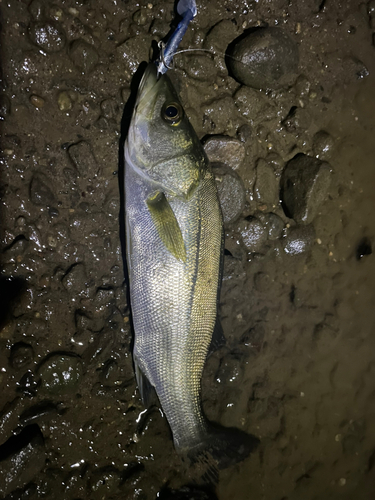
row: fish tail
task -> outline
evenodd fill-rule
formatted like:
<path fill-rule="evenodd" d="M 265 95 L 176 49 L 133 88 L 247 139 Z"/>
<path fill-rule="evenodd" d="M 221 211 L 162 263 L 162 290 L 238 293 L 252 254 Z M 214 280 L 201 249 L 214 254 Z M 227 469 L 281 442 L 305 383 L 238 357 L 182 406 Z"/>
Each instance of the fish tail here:
<path fill-rule="evenodd" d="M 188 451 L 188 457 L 193 464 L 199 464 L 203 469 L 207 479 L 212 482 L 216 482 L 218 477 L 218 471 L 229 467 L 246 459 L 258 446 L 260 442 L 257 437 L 235 428 L 228 428 L 210 423 L 209 422 L 207 432 L 199 445 L 195 446 Z"/>

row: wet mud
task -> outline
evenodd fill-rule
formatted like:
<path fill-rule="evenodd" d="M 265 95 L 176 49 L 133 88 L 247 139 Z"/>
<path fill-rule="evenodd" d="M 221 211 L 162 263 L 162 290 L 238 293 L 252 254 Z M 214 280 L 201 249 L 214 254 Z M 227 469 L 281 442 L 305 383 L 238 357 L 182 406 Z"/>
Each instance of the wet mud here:
<path fill-rule="evenodd" d="M 375 2 L 316 0 L 259 2 L 217 0 L 198 3 L 198 14 L 183 40 L 182 49 L 206 49 L 175 56 L 175 68 L 169 71 L 193 126 L 202 140 L 216 176 L 225 222 L 225 261 L 220 315 L 227 343 L 208 358 L 202 382 L 204 411 L 211 420 L 258 435 L 262 444 L 246 461 L 221 472 L 215 495 L 221 500 L 373 499 L 375 494 L 375 315 L 373 306 L 375 279 L 374 157 Z M 189 470 L 174 451 L 170 431 L 163 414 L 156 408 L 145 413 L 136 387 L 131 356 L 132 331 L 124 272 L 120 195 L 124 125 L 129 118 L 131 86 L 140 63 L 148 60 L 151 46 L 169 33 L 174 14 L 172 1 L 12 1 L 1 1 L 1 117 L 0 438 L 0 499 L 97 499 L 214 498 L 211 491 L 189 487 Z M 259 49 L 259 30 L 264 30 L 271 43 L 263 54 L 268 73 L 262 76 L 262 60 L 257 76 L 245 66 Z"/>

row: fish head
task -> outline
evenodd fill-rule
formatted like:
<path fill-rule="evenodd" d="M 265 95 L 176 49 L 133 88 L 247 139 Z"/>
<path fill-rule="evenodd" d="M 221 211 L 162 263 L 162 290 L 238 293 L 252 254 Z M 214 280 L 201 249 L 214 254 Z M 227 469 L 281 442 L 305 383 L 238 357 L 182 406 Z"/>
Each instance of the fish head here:
<path fill-rule="evenodd" d="M 198 185 L 207 165 L 207 159 L 202 146 L 186 115 L 176 92 L 170 80 L 166 75 L 158 76 L 156 66 L 151 62 L 146 69 L 139 87 L 138 93 L 125 147 L 126 160 L 145 177 L 157 184 L 159 189 L 176 196 L 189 198 Z"/>

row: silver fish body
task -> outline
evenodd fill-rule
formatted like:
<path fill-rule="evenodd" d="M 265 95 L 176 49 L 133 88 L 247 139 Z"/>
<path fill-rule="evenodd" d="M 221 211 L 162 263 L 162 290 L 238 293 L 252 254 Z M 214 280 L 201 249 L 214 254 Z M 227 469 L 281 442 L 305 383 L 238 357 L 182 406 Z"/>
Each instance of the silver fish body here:
<path fill-rule="evenodd" d="M 150 388 L 154 388 L 172 431 L 175 446 L 178 451 L 187 452 L 204 448 L 211 438 L 212 430 L 201 410 L 200 387 L 202 372 L 216 322 L 223 247 L 223 222 L 215 182 L 202 147 L 184 112 L 174 89 L 167 76 L 163 75 L 158 80 L 155 67 L 149 64 L 139 88 L 137 101 L 125 146 L 125 198 L 127 257 L 131 304 L 135 338 L 133 354 L 138 383 L 143 399 L 146 405 Z"/>

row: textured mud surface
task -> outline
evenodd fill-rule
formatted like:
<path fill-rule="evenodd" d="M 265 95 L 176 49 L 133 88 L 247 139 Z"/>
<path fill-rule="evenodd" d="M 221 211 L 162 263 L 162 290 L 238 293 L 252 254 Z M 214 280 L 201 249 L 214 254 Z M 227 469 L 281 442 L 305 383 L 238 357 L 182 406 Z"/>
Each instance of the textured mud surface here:
<path fill-rule="evenodd" d="M 208 359 L 203 380 L 203 406 L 208 417 L 224 425 L 239 427 L 260 437 L 262 446 L 247 461 L 221 473 L 217 493 L 220 500 L 371 499 L 375 496 L 375 315 L 374 310 L 375 264 L 372 252 L 375 239 L 374 50 L 375 2 L 316 0 L 255 2 L 217 0 L 198 3 L 198 14 L 183 42 L 183 48 L 203 48 L 211 52 L 185 52 L 175 58 L 175 69 L 170 72 L 197 133 L 203 139 L 216 174 L 226 225 L 226 253 L 220 316 L 228 343 Z M 160 498 L 212 498 L 203 492 L 165 493 L 165 486 L 176 490 L 189 483 L 189 474 L 174 451 L 167 423 L 158 409 L 145 413 L 135 385 L 130 351 L 131 333 L 120 238 L 121 126 L 124 107 L 131 93 L 131 81 L 141 62 L 147 60 L 152 42 L 167 36 L 173 16 L 173 1 L 29 1 L 4 0 L 0 3 L 2 84 L 0 98 L 1 136 L 0 499 L 155 499 L 161 490 Z M 239 84 L 247 69 L 237 65 L 236 79 L 228 75 L 228 45 L 238 59 L 249 57 L 239 45 L 243 31 L 261 27 L 282 28 L 286 47 L 282 66 L 269 69 L 266 91 Z"/>

